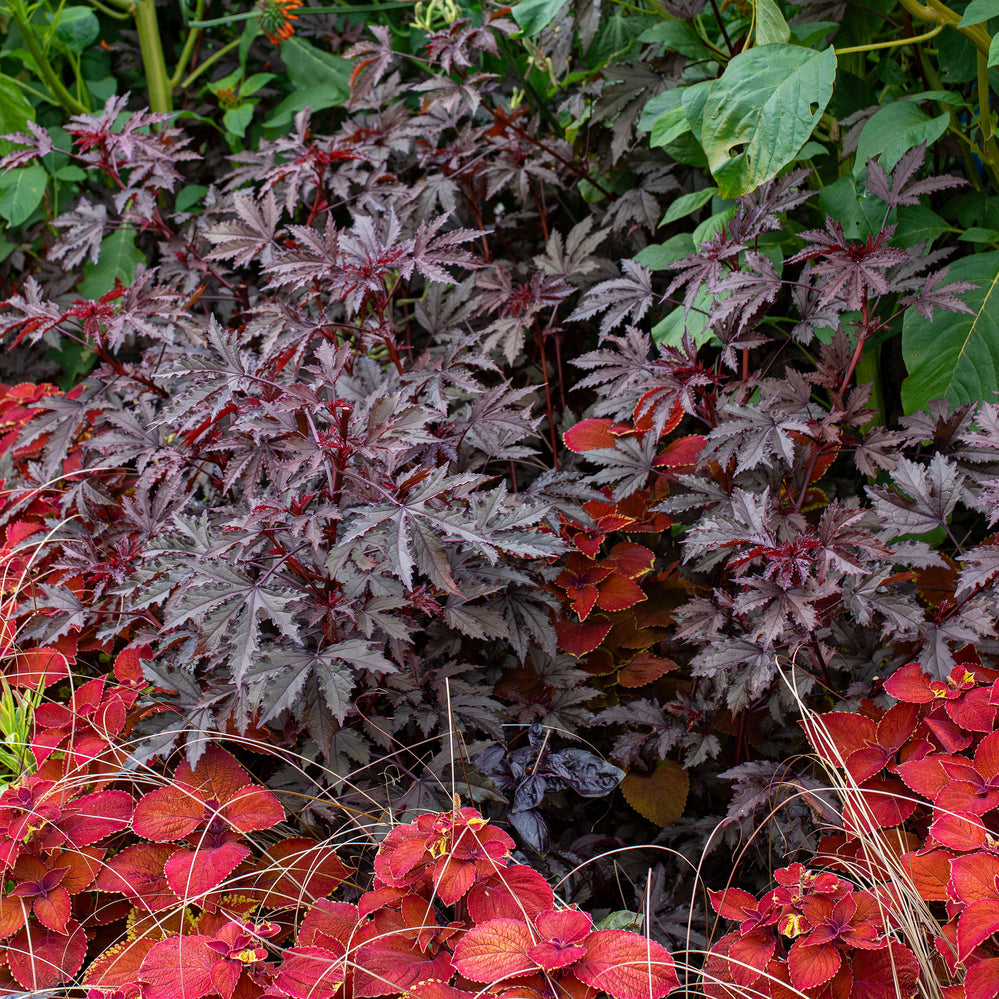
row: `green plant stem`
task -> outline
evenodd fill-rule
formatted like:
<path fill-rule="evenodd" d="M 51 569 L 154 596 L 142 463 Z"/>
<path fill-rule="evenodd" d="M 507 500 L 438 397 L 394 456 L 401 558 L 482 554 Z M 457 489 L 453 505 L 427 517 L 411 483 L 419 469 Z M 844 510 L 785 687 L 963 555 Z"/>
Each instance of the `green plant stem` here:
<path fill-rule="evenodd" d="M 172 112 L 172 93 L 161 42 L 154 0 L 137 0 L 133 12 L 138 33 L 141 53 L 146 76 L 150 110 L 156 112 Z"/>
<path fill-rule="evenodd" d="M 217 51 L 213 53 L 195 68 L 179 85 L 181 89 L 185 89 L 191 85 L 197 78 L 223 56 L 240 44 L 240 39 L 238 38 L 227 43 Z M 173 85 L 178 86 L 175 82 Z"/>
<path fill-rule="evenodd" d="M 109 17 L 119 20 L 128 20 L 130 17 L 130 11 L 124 9 L 114 10 L 102 3 L 101 0 L 88 0 L 89 4 L 97 10 Z"/>
<path fill-rule="evenodd" d="M 987 56 L 991 40 L 989 33 L 980 25 L 958 27 L 962 16 L 938 0 L 928 0 L 925 5 L 916 0 L 900 0 L 901 5 L 912 15 L 924 21 L 951 27 L 965 35 L 982 55 Z"/>
<path fill-rule="evenodd" d="M 977 77 L 979 108 L 979 122 L 982 135 L 982 141 L 983 161 L 987 163 L 995 181 L 999 186 L 999 148 L 992 125 L 990 102 L 990 86 L 987 57 L 980 52 L 977 55 Z"/>
<path fill-rule="evenodd" d="M 900 38 L 882 42 L 834 49 L 835 54 L 839 57 L 846 54 L 872 51 L 894 47 L 924 42 L 939 34 L 945 26 L 941 23 L 929 31 L 917 36 Z"/>
<path fill-rule="evenodd" d="M 881 349 L 879 345 L 865 345 L 855 370 L 857 385 L 869 383 L 871 387 L 870 403 L 877 409 L 878 414 L 867 426 L 877 425 L 883 427 L 887 425 L 887 417 L 884 390 L 880 374 L 880 357 Z"/>
<path fill-rule="evenodd" d="M 8 0 L 8 8 L 21 33 L 25 44 L 36 64 L 46 88 L 58 104 L 71 114 L 79 114 L 88 112 L 90 108 L 75 98 L 60 81 L 52 65 L 39 44 L 37 35 L 29 20 L 20 0 Z"/>
<path fill-rule="evenodd" d="M 197 41 L 201 35 L 201 29 L 189 27 L 182 51 L 175 66 L 174 71 L 168 81 L 171 89 L 176 88 L 181 80 L 194 51 Z M 205 0 L 197 0 L 194 19 L 196 21 L 200 19 L 204 12 Z"/>

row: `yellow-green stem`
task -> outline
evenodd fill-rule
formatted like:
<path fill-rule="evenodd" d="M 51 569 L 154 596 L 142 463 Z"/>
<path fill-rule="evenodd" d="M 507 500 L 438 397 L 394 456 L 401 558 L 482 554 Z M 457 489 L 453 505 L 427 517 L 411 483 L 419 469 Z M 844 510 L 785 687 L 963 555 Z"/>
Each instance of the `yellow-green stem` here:
<path fill-rule="evenodd" d="M 175 66 L 173 74 L 169 79 L 171 89 L 178 87 L 188 63 L 193 53 L 197 41 L 201 34 L 201 29 L 188 28 L 187 36 L 181 53 Z M 200 20 L 204 13 L 205 4 L 204 0 L 197 0 L 193 20 Z"/>
<path fill-rule="evenodd" d="M 999 148 L 992 125 L 990 102 L 990 86 L 987 57 L 978 52 L 977 59 L 977 78 L 979 105 L 979 120 L 982 136 L 983 160 L 987 163 L 995 181 L 999 184 Z"/>
<path fill-rule="evenodd" d="M 939 0 L 928 0 L 925 5 L 916 0 L 900 0 L 901 5 L 913 16 L 925 21 L 951 27 L 965 35 L 982 55 L 988 56 L 991 37 L 986 29 L 980 24 L 964 27 L 959 27 L 962 16 L 950 8 Z"/>
<path fill-rule="evenodd" d="M 191 85 L 200 75 L 208 69 L 219 59 L 240 44 L 241 39 L 237 38 L 227 43 L 202 62 L 182 81 L 176 83 L 172 80 L 173 85 L 185 89 Z"/>
<path fill-rule="evenodd" d="M 150 110 L 156 112 L 172 112 L 172 93 L 161 42 L 154 0 L 137 0 L 133 13 L 139 37 L 140 48 L 146 77 Z"/>
<path fill-rule="evenodd" d="M 835 55 L 839 57 L 846 54 L 873 51 L 888 48 L 920 43 L 930 39 L 941 32 L 944 28 L 944 24 L 938 24 L 935 28 L 921 35 L 862 45 L 834 49 Z"/>
<path fill-rule="evenodd" d="M 89 111 L 89 107 L 77 100 L 62 83 L 38 42 L 36 33 L 21 4 L 21 0 L 9 0 L 8 6 L 12 16 L 20 31 L 25 44 L 36 64 L 48 92 L 65 110 L 72 114 L 79 114 Z"/>

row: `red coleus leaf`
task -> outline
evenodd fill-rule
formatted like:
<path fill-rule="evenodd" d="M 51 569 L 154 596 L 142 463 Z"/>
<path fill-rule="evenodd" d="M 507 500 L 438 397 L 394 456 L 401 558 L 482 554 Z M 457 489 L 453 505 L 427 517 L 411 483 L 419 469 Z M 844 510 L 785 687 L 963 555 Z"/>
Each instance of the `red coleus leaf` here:
<path fill-rule="evenodd" d="M 990 833 L 977 816 L 971 813 L 936 813 L 937 817 L 930 828 L 930 834 L 934 840 L 942 845 L 959 852 L 966 852 L 980 849 L 986 846 Z"/>
<path fill-rule="evenodd" d="M 612 612 L 625 610 L 647 599 L 646 595 L 641 586 L 631 579 L 621 575 L 613 574 L 597 586 L 596 604 L 601 610 Z"/>
<path fill-rule="evenodd" d="M 692 471 L 707 440 L 703 435 L 691 435 L 676 439 L 660 452 L 653 463 L 653 467 L 669 469 L 674 476 L 685 472 Z"/>
<path fill-rule="evenodd" d="M 612 565 L 615 572 L 630 579 L 637 579 L 650 571 L 654 563 L 654 553 L 643 545 L 630 542 L 621 542 L 614 545 L 607 557 L 606 564 Z"/>
<path fill-rule="evenodd" d="M 54 988 L 72 979 L 81 968 L 86 952 L 87 944 L 85 931 L 79 923 L 71 922 L 65 934 L 42 928 L 36 924 L 29 924 L 10 940 L 6 948 L 7 964 L 16 981 L 26 989 L 40 991 Z"/>
<path fill-rule="evenodd" d="M 958 959 L 965 962 L 975 948 L 999 930 L 999 898 L 989 898 L 972 901 L 958 917 L 957 925 Z"/>
<path fill-rule="evenodd" d="M 740 932 L 732 942 L 728 950 L 732 980 L 737 984 L 749 985 L 756 981 L 767 968 L 776 949 L 777 940 L 773 932 L 762 927 L 748 932 Z"/>
<path fill-rule="evenodd" d="M 565 445 L 576 454 L 595 449 L 613 448 L 615 444 L 615 438 L 611 431 L 614 422 L 609 419 L 594 418 L 584 420 L 576 424 L 564 433 L 563 438 Z"/>
<path fill-rule="evenodd" d="M 896 999 L 900 996 L 911 996 L 915 994 L 919 979 L 919 964 L 910 950 L 900 943 L 891 941 L 884 947 L 877 950 L 858 951 L 852 955 L 851 966 L 853 981 L 852 999 Z"/>
<path fill-rule="evenodd" d="M 400 915 L 382 910 L 376 917 L 376 923 L 365 930 L 369 939 L 358 947 L 354 974 L 353 995 L 359 999 L 395 994 L 422 980 L 431 979 L 450 980 L 454 972 L 449 954 L 443 951 L 433 956 L 422 951 L 412 928 L 406 925 Z"/>
<path fill-rule="evenodd" d="M 132 817 L 135 803 L 131 796 L 123 791 L 107 790 L 81 796 L 63 805 L 59 828 L 73 845 L 80 847 L 87 846 L 111 834 L 126 829 Z"/>
<path fill-rule="evenodd" d="M 114 993 L 117 989 L 130 994 L 132 988 L 138 995 L 139 985 L 139 975 L 142 962 L 157 941 L 150 937 L 140 937 L 134 940 L 126 940 L 113 946 L 94 959 L 89 965 L 83 981 L 84 987 L 98 989 L 103 993 Z"/>
<path fill-rule="evenodd" d="M 537 965 L 527 953 L 537 941 L 529 926 L 521 920 L 509 918 L 496 918 L 471 928 L 454 947 L 454 967 L 460 975 L 473 981 L 488 982 L 497 982 L 509 977 L 526 973 L 536 969 Z"/>
<path fill-rule="evenodd" d="M 351 874 L 351 870 L 341 862 L 333 848 L 306 838 L 284 839 L 268 848 L 261 862 L 261 871 L 255 887 L 265 889 L 265 894 L 260 904 L 265 909 L 311 902 L 328 895 Z"/>
<path fill-rule="evenodd" d="M 345 966 L 341 956 L 317 946 L 296 946 L 285 951 L 271 990 L 268 994 L 287 996 L 291 999 L 330 999 L 337 993 L 345 979 Z"/>
<path fill-rule="evenodd" d="M 906 853 L 901 859 L 901 865 L 920 897 L 927 901 L 948 901 L 950 896 L 947 890 L 947 885 L 950 879 L 950 863 L 952 856 L 949 852 L 942 850 L 931 850 L 927 852 Z"/>
<path fill-rule="evenodd" d="M 677 668 L 677 664 L 673 660 L 657 656 L 647 651 L 636 654 L 620 671 L 617 682 L 622 687 L 633 688 L 643 686 L 660 678 L 668 672 Z"/>
<path fill-rule="evenodd" d="M 852 793 L 843 813 L 844 822 L 849 830 L 862 834 L 869 834 L 878 828 L 889 828 L 900 824 L 915 812 L 916 804 L 901 781 L 890 778 L 873 778 L 863 783 L 856 792 Z"/>
<path fill-rule="evenodd" d="M 994 999 L 999 993 L 999 957 L 980 961 L 971 965 L 967 970 L 964 981 L 964 986 L 966 999 Z"/>
<path fill-rule="evenodd" d="M 791 981 L 795 988 L 802 990 L 814 988 L 832 979 L 839 970 L 842 962 L 842 956 L 839 950 L 831 944 L 808 945 L 800 938 L 792 946 L 789 952 L 788 961 Z"/>
<path fill-rule="evenodd" d="M 205 815 L 205 801 L 188 787 L 169 785 L 149 792 L 137 803 L 133 820 L 133 828 L 137 835 L 156 842 L 164 842 L 181 839 L 193 831 L 203 822 Z"/>
<path fill-rule="evenodd" d="M 336 902 L 325 899 L 320 899 L 310 907 L 301 925 L 297 942 L 298 946 L 317 946 L 341 955 L 346 952 L 357 929 L 360 917 L 358 907 L 344 902 Z"/>
<path fill-rule="evenodd" d="M 981 900 L 999 900 L 999 857 L 985 852 L 980 852 L 953 858 L 950 865 L 951 873 L 948 889 L 951 898 L 958 902 L 967 904 Z"/>
<path fill-rule="evenodd" d="M 672 957 L 661 945 L 639 934 L 621 930 L 599 930 L 591 933 L 584 941 L 586 956 L 573 967 L 573 974 L 582 982 L 617 999 L 660 999 L 679 986 Z"/>
<path fill-rule="evenodd" d="M 250 853 L 249 848 L 238 842 L 227 842 L 216 847 L 191 850 L 177 849 L 165 863 L 165 874 L 170 889 L 183 899 L 198 899 L 218 887 Z"/>
<path fill-rule="evenodd" d="M 555 626 L 559 647 L 569 654 L 578 658 L 597 649 L 610 631 L 611 623 L 604 615 L 598 615 L 579 622 L 557 621 Z"/>
<path fill-rule="evenodd" d="M 144 911 L 153 912 L 176 905 L 179 900 L 177 895 L 168 885 L 164 871 L 165 864 L 177 849 L 171 845 L 140 843 L 127 848 L 110 859 L 98 875 L 95 886 L 99 891 L 114 892 L 126 895 L 133 904 Z"/>
<path fill-rule="evenodd" d="M 202 935 L 170 937 L 156 942 L 143 960 L 140 971 L 140 978 L 144 984 L 142 991 L 143 999 L 199 999 L 214 992 L 212 977 L 212 968 L 218 956 L 209 946 L 212 938 Z"/>
<path fill-rule="evenodd" d="M 477 881 L 470 890 L 466 902 L 469 914 L 474 923 L 480 924 L 492 919 L 503 917 L 527 922 L 540 913 L 550 911 L 554 904 L 554 892 L 542 875 L 526 865 L 513 865 L 496 871 L 488 877 Z"/>

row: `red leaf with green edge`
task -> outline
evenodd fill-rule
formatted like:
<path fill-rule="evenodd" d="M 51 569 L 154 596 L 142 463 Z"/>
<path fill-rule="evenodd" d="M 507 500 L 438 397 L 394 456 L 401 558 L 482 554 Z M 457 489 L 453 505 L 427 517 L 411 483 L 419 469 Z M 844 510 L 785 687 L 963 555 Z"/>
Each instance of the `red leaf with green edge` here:
<path fill-rule="evenodd" d="M 850 999 L 896 999 L 900 996 L 911 996 L 915 994 L 919 979 L 919 964 L 910 950 L 902 944 L 892 941 L 884 948 L 877 950 L 854 951 L 851 960 L 854 986 Z"/>
<path fill-rule="evenodd" d="M 333 848 L 307 838 L 284 839 L 269 847 L 261 860 L 261 872 L 256 881 L 255 887 L 265 892 L 260 904 L 265 909 L 311 902 L 331 894 L 352 872 L 339 858 Z"/>
<path fill-rule="evenodd" d="M 616 574 L 611 576 L 599 585 L 596 605 L 602 610 L 610 612 L 625 610 L 647 599 L 646 595 L 640 586 L 631 579 Z"/>
<path fill-rule="evenodd" d="M 956 901 L 968 904 L 980 900 L 993 900 L 999 898 L 997 887 L 997 877 L 999 877 L 999 858 L 987 853 L 981 852 L 954 858 L 951 862 L 950 880 L 948 886 L 950 897 Z"/>
<path fill-rule="evenodd" d="M 755 896 L 742 889 L 730 888 L 718 891 L 709 890 L 708 894 L 711 905 L 719 915 L 726 919 L 738 922 L 745 920 L 750 913 L 754 913 L 758 908 L 759 904 Z"/>
<path fill-rule="evenodd" d="M 617 681 L 620 686 L 628 688 L 640 687 L 655 681 L 674 669 L 678 668 L 676 663 L 670 659 L 657 656 L 649 652 L 639 652 L 622 668 Z"/>
<path fill-rule="evenodd" d="M 908 876 L 914 888 L 925 901 L 950 901 L 950 896 L 946 888 L 951 876 L 950 868 L 952 854 L 943 850 L 932 850 L 925 853 L 907 853 L 901 859 L 901 866 Z"/>
<path fill-rule="evenodd" d="M 251 783 L 249 775 L 229 753 L 216 746 L 212 745 L 204 752 L 193 771 L 185 759 L 175 770 L 174 782 L 187 785 L 199 791 L 206 800 L 214 800 L 224 805 L 233 799 L 241 789 Z"/>
<path fill-rule="evenodd" d="M 480 924 L 495 918 L 509 918 L 526 921 L 541 913 L 551 910 L 554 904 L 554 892 L 542 875 L 526 865 L 514 865 L 494 872 L 487 878 L 477 881 L 468 894 L 466 903 L 470 917 L 474 923 Z"/>
<path fill-rule="evenodd" d="M 468 980 L 493 983 L 512 976 L 526 973 L 536 969 L 537 965 L 527 954 L 536 941 L 528 925 L 521 920 L 509 918 L 497 918 L 473 927 L 463 936 L 454 949 L 454 968 Z"/>
<path fill-rule="evenodd" d="M 450 980 L 454 972 L 449 954 L 442 952 L 431 958 L 421 950 L 416 940 L 391 932 L 364 943 L 358 948 L 353 983 L 353 994 L 356 999 L 365 999 L 404 992 L 412 985 L 419 981 L 430 979 Z"/>
<path fill-rule="evenodd" d="M 932 703 L 936 698 L 930 686 L 931 679 L 928 675 L 924 674 L 917 663 L 910 663 L 901 667 L 889 678 L 883 684 L 885 691 L 898 700 L 916 704 Z"/>
<path fill-rule="evenodd" d="M 360 917 L 358 907 L 344 902 L 336 902 L 325 899 L 320 899 L 310 907 L 301 924 L 297 941 L 298 946 L 318 946 L 342 955 L 346 950 L 357 930 Z"/>
<path fill-rule="evenodd" d="M 610 419 L 593 418 L 581 421 L 563 433 L 563 441 L 570 450 L 577 453 L 598 449 L 613 448 L 615 444 L 615 438 L 611 431 L 613 423 Z"/>
<path fill-rule="evenodd" d="M 83 987 L 96 988 L 110 993 L 118 989 L 127 990 L 131 985 L 138 989 L 140 968 L 143 961 L 157 941 L 147 936 L 124 941 L 109 948 L 91 962 L 83 979 Z"/>
<path fill-rule="evenodd" d="M 640 544 L 629 542 L 619 542 L 613 546 L 604 563 L 612 565 L 616 573 L 634 579 L 641 577 L 651 570 L 655 557 L 652 551 Z"/>
<path fill-rule="evenodd" d="M 876 829 L 893 827 L 900 824 L 912 815 L 917 805 L 907 788 L 899 781 L 893 778 L 874 778 L 863 783 L 858 790 L 851 793 L 843 812 L 844 823 L 849 831 L 868 835 Z"/>
<path fill-rule="evenodd" d="M 611 629 L 611 623 L 604 615 L 598 615 L 581 622 L 557 621 L 555 626 L 559 647 L 568 654 L 577 658 L 587 654 L 598 648 Z"/>
<path fill-rule="evenodd" d="M 740 933 L 737 939 L 733 940 L 729 949 L 730 967 L 734 983 L 743 985 L 749 985 L 756 981 L 766 969 L 776 949 L 776 939 L 775 934 L 761 927 L 745 933 Z"/>
<path fill-rule="evenodd" d="M 134 905 L 146 911 L 156 911 L 176 905 L 179 900 L 178 896 L 169 888 L 164 871 L 166 862 L 176 851 L 176 846 L 140 843 L 127 848 L 110 859 L 98 875 L 95 886 L 98 891 L 114 892 L 126 895 Z"/>
<path fill-rule="evenodd" d="M 62 816 L 58 824 L 59 828 L 76 848 L 87 846 L 107 836 L 127 828 L 132 817 L 135 804 L 133 798 L 124 791 L 108 790 L 85 795 L 75 799 L 62 807 Z"/>
<path fill-rule="evenodd" d="M 221 814 L 232 827 L 242 833 L 266 830 L 285 820 L 285 811 L 273 794 L 262 788 L 254 786 L 248 786 L 239 790 L 221 809 Z"/>
<path fill-rule="evenodd" d="M 345 969 L 342 957 L 318 946 L 297 946 L 285 950 L 272 987 L 280 995 L 287 996 L 291 999 L 330 999 L 337 993 L 345 978 Z"/>
<path fill-rule="evenodd" d="M 72 979 L 82 966 L 87 947 L 85 931 L 79 923 L 71 922 L 65 935 L 30 923 L 9 941 L 6 947 L 7 964 L 16 981 L 26 989 L 38 991 L 54 988 Z"/>
<path fill-rule="evenodd" d="M 169 785 L 147 793 L 137 804 L 133 819 L 133 829 L 138 836 L 157 842 L 166 842 L 182 839 L 193 831 L 204 821 L 206 809 L 205 802 L 195 790 L 173 785 Z"/>
<path fill-rule="evenodd" d="M 999 993 L 999 958 L 992 958 L 977 962 L 968 967 L 964 981 L 966 999 L 994 999 Z"/>
<path fill-rule="evenodd" d="M 673 441 L 658 455 L 653 463 L 654 468 L 667 468 L 672 470 L 683 469 L 693 469 L 708 438 L 700 435 L 691 435 L 679 438 Z"/>
<path fill-rule="evenodd" d="M 865 716 L 847 712 L 830 712 L 817 717 L 804 720 L 800 723 L 806 734 L 813 748 L 820 758 L 836 767 L 843 768 L 852 754 L 866 748 L 877 740 L 877 725 L 874 720 Z"/>
<path fill-rule="evenodd" d="M 835 976 L 840 969 L 843 957 L 833 944 L 821 944 L 814 946 L 808 946 L 798 939 L 789 950 L 788 961 L 791 981 L 795 988 L 802 990 L 814 988 L 827 982 Z"/>
<path fill-rule="evenodd" d="M 34 898 L 33 910 L 36 917 L 43 926 L 60 934 L 66 934 L 71 912 L 71 898 L 65 888 L 60 885 L 53 888 L 44 896 Z"/>
<path fill-rule="evenodd" d="M 999 930 L 999 899 L 991 898 L 970 902 L 957 919 L 958 960 L 964 962 L 975 948 Z"/>
<path fill-rule="evenodd" d="M 142 992 L 143 999 L 200 999 L 214 991 L 211 973 L 212 967 L 219 955 L 208 946 L 213 938 L 203 935 L 170 937 L 156 942 L 144 959 L 140 971 L 140 978 L 144 985 Z"/>
<path fill-rule="evenodd" d="M 199 850 L 177 849 L 165 864 L 166 880 L 171 889 L 182 899 L 197 899 L 217 888 L 250 853 L 249 848 L 239 843 L 229 842 L 215 848 L 203 848 Z"/>
<path fill-rule="evenodd" d="M 943 813 L 930 826 L 930 834 L 934 840 L 946 847 L 962 853 L 985 848 L 989 832 L 978 817 L 970 813 Z"/>
<path fill-rule="evenodd" d="M 598 930 L 590 934 L 585 941 L 586 957 L 572 968 L 573 973 L 580 981 L 617 999 L 660 999 L 679 986 L 672 957 L 663 946 L 641 935 L 623 930 Z"/>

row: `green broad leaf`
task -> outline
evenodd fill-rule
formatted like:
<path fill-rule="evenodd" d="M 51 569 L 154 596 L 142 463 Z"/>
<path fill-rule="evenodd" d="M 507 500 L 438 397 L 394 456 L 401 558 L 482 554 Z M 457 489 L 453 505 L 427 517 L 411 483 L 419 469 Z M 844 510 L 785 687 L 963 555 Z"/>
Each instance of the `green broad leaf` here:
<path fill-rule="evenodd" d="M 748 193 L 777 174 L 805 145 L 831 98 L 836 72 L 836 57 L 832 48 L 820 52 L 786 44 L 767 44 L 739 54 L 731 60 L 720 79 L 712 82 L 703 109 L 700 138 L 712 173 L 724 198 L 732 198 Z"/>
<path fill-rule="evenodd" d="M 941 81 L 946 84 L 964 84 L 975 80 L 977 76 L 977 50 L 968 38 L 956 30 L 945 30 L 933 40 L 937 50 L 937 62 Z"/>
<path fill-rule="evenodd" d="M 794 43 L 807 48 L 815 47 L 835 28 L 839 27 L 837 22 L 807 22 L 791 26 L 791 37 Z"/>
<path fill-rule="evenodd" d="M 256 73 L 246 78 L 240 86 L 239 90 L 240 96 L 249 96 L 255 93 L 262 87 L 277 76 L 272 73 Z"/>
<path fill-rule="evenodd" d="M 957 28 L 963 28 L 979 24 L 994 17 L 999 17 L 999 0 L 972 0 L 965 9 Z"/>
<path fill-rule="evenodd" d="M 239 64 L 241 69 L 245 69 L 246 62 L 251 44 L 258 36 L 261 33 L 258 18 L 251 18 L 246 21 L 241 35 L 238 49 L 239 55 Z"/>
<path fill-rule="evenodd" d="M 709 241 L 722 230 L 735 215 L 736 207 L 732 206 L 714 214 L 697 226 L 691 236 L 696 247 Z"/>
<path fill-rule="evenodd" d="M 810 140 L 802 147 L 794 157 L 793 162 L 799 162 L 819 156 L 828 155 L 829 150 L 820 143 Z"/>
<path fill-rule="evenodd" d="M 682 93 L 682 107 L 690 125 L 693 135 L 699 144 L 702 142 L 702 129 L 705 106 L 711 89 L 715 81 L 705 80 L 684 89 Z"/>
<path fill-rule="evenodd" d="M 931 244 L 943 234 L 958 231 L 938 214 L 923 205 L 902 205 L 897 210 L 897 227 L 893 237 L 893 244 L 905 249 L 920 243 Z"/>
<path fill-rule="evenodd" d="M 198 204 L 207 192 L 208 188 L 204 185 L 192 184 L 184 187 L 178 192 L 175 203 L 175 209 L 179 212 L 185 212 L 190 210 Z"/>
<path fill-rule="evenodd" d="M 683 89 L 677 88 L 657 95 L 649 99 L 644 106 L 642 114 L 636 127 L 641 131 L 651 132 L 658 118 L 669 111 L 682 106 Z"/>
<path fill-rule="evenodd" d="M 127 285 L 133 280 L 137 264 L 145 262 L 144 254 L 135 247 L 135 230 L 123 228 L 113 232 L 102 240 L 97 263 L 95 264 L 88 260 L 84 267 L 83 277 L 78 286 L 78 294 L 93 301 L 113 288 L 116 277 Z"/>
<path fill-rule="evenodd" d="M 702 207 L 717 193 L 717 188 L 711 187 L 703 190 L 680 196 L 671 203 L 660 224 L 665 225 L 685 217 Z"/>
<path fill-rule="evenodd" d="M 674 51 L 691 59 L 711 58 L 711 53 L 691 23 L 681 20 L 662 21 L 643 31 L 638 40 L 644 43 L 661 43 L 666 50 Z"/>
<path fill-rule="evenodd" d="M 977 243 L 990 243 L 999 241 L 999 231 L 992 229 L 974 226 L 968 229 L 958 237 L 960 240 Z"/>
<path fill-rule="evenodd" d="M 33 163 L 9 171 L 0 180 L 0 214 L 13 226 L 19 226 L 28 220 L 42 201 L 48 177 L 44 168 L 39 163 Z"/>
<path fill-rule="evenodd" d="M 885 217 L 885 204 L 878 199 L 868 194 L 866 190 L 859 188 L 853 177 L 845 176 L 821 189 L 817 197 L 818 206 L 822 212 L 843 225 L 845 238 L 853 240 L 863 240 L 880 230 Z"/>
<path fill-rule="evenodd" d="M 64 340 L 60 348 L 47 351 L 45 355 L 45 359 L 59 364 L 61 374 L 57 380 L 60 387 L 63 391 L 68 391 L 80 381 L 95 365 L 98 356 L 88 347 L 76 341 Z"/>
<path fill-rule="evenodd" d="M 344 103 L 349 98 L 349 83 L 353 65 L 351 60 L 335 56 L 318 48 L 297 35 L 293 35 L 281 45 L 281 58 L 286 64 L 288 78 L 297 90 L 313 92 L 324 87 L 331 88 L 330 101 L 324 108 Z"/>
<path fill-rule="evenodd" d="M 253 117 L 254 109 L 258 101 L 252 100 L 226 111 L 223 116 L 223 125 L 228 133 L 242 138 Z"/>
<path fill-rule="evenodd" d="M 21 89 L 13 79 L 0 73 L 0 135 L 15 132 L 26 132 L 28 120 L 34 120 L 35 114 L 32 105 L 24 98 Z M 19 147 L 6 140 L 0 140 L 0 154 L 5 154 Z"/>
<path fill-rule="evenodd" d="M 790 39 L 791 32 L 787 22 L 782 15 L 778 6 L 773 0 L 755 0 L 755 14 L 756 20 L 755 43 L 758 46 L 776 43 L 787 43 Z"/>
<path fill-rule="evenodd" d="M 930 100 L 948 104 L 956 107 L 968 105 L 969 102 L 960 94 L 954 91 L 944 90 L 929 90 L 910 95 L 908 100 L 915 101 L 925 101 Z"/>
<path fill-rule="evenodd" d="M 999 251 L 963 257 L 950 265 L 948 280 L 972 282 L 979 288 L 961 294 L 961 298 L 973 311 L 969 314 L 935 310 L 933 321 L 928 321 L 913 308 L 908 309 L 903 322 L 902 351 L 908 374 L 901 387 L 902 403 L 906 414 L 926 408 L 933 400 L 948 399 L 951 405 L 993 399 L 999 387 Z"/>
<path fill-rule="evenodd" d="M 911 101 L 899 101 L 882 108 L 873 115 L 864 126 L 859 139 L 853 173 L 858 178 L 865 175 L 867 160 L 880 156 L 880 166 L 889 173 L 907 151 L 923 143 L 928 147 L 943 135 L 949 122 L 949 115 L 945 112 L 933 119 Z"/>
<path fill-rule="evenodd" d="M 652 244 L 645 247 L 633 258 L 639 263 L 653 271 L 665 270 L 676 261 L 696 251 L 691 233 L 681 233 L 672 237 L 661 244 Z"/>
<path fill-rule="evenodd" d="M 692 129 L 682 107 L 675 107 L 661 115 L 653 125 L 649 141 L 651 147 L 663 147 Z"/>
<path fill-rule="evenodd" d="M 0 264 L 17 248 L 17 244 L 0 238 Z"/>
<path fill-rule="evenodd" d="M 661 321 L 652 328 L 651 334 L 654 341 L 662 347 L 680 347 L 685 332 L 689 333 L 698 349 L 715 338 L 707 323 L 708 313 L 714 297 L 709 295 L 702 286 L 695 299 L 690 313 L 685 315 L 684 305 L 677 306 Z"/>
<path fill-rule="evenodd" d="M 521 0 L 512 9 L 512 17 L 524 34 L 532 37 L 549 25 L 566 4 L 566 0 Z"/>
<path fill-rule="evenodd" d="M 619 930 L 625 930 L 637 933 L 641 931 L 643 923 L 643 915 L 627 910 L 618 910 L 610 913 L 601 920 L 595 924 L 595 929 L 600 930 L 608 929 Z"/>
<path fill-rule="evenodd" d="M 987 65 L 990 67 L 999 65 L 999 34 L 996 34 L 991 41 L 987 59 Z"/>
<path fill-rule="evenodd" d="M 651 22 L 651 18 L 632 15 L 627 17 L 617 10 L 603 24 L 586 53 L 586 63 L 591 70 L 601 68 L 611 62 L 624 61 L 638 46 L 638 38 Z"/>
<path fill-rule="evenodd" d="M 76 182 L 86 179 L 86 172 L 81 168 L 73 164 L 66 164 L 55 171 L 53 175 L 57 180 L 67 182 Z"/>
<path fill-rule="evenodd" d="M 100 35 L 100 25 L 98 19 L 90 8 L 80 6 L 62 7 L 56 15 L 48 14 L 49 23 L 54 25 L 54 33 L 57 40 L 63 44 L 74 53 L 81 53 L 94 43 Z"/>

